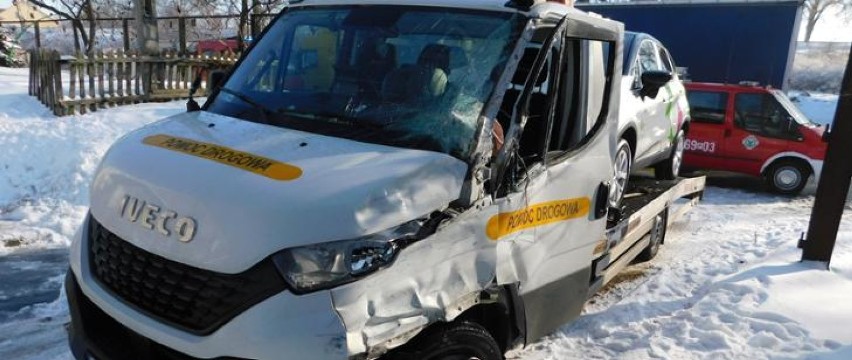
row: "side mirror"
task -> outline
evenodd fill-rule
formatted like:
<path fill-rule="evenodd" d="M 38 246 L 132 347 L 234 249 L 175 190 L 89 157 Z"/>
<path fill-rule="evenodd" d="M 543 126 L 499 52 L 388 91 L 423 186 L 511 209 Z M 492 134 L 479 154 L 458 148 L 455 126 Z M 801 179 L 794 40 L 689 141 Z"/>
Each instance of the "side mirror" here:
<path fill-rule="evenodd" d="M 214 70 L 209 73 L 207 84 L 207 93 L 209 94 L 217 89 L 222 86 L 224 81 L 227 76 L 227 71 L 221 70 Z"/>
<path fill-rule="evenodd" d="M 665 71 L 651 70 L 643 73 L 641 76 L 643 87 L 640 91 L 640 95 L 643 97 L 647 97 L 656 98 L 660 89 L 672 80 L 673 76 L 671 72 Z"/>
<path fill-rule="evenodd" d="M 201 85 L 202 76 L 203 72 L 199 71 L 196 76 L 191 85 L 189 92 L 189 98 L 186 104 L 187 112 L 193 112 L 200 111 L 201 107 L 198 103 L 194 98 L 195 95 Z"/>

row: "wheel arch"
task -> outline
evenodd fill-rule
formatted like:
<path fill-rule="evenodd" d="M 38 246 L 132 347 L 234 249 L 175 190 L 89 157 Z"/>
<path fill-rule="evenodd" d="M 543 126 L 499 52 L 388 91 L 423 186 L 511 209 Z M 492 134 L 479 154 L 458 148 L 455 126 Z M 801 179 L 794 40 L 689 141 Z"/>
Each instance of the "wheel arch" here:
<path fill-rule="evenodd" d="M 633 158 L 635 159 L 637 150 L 637 146 L 638 136 L 636 129 L 632 126 L 628 126 L 621 134 L 618 139 L 623 139 L 627 141 L 631 149 L 631 153 Z"/>
<path fill-rule="evenodd" d="M 484 301 L 466 310 L 452 321 L 471 321 L 483 326 L 496 341 L 504 353 L 525 340 L 525 321 L 523 308 L 518 292 L 518 286 L 514 284 L 505 286 L 496 287 L 489 291 L 483 292 Z"/>
<path fill-rule="evenodd" d="M 810 174 L 814 174 L 816 168 L 814 164 L 812 159 L 803 154 L 796 152 L 782 152 L 771 157 L 764 162 L 760 170 L 761 175 L 765 176 L 768 169 L 769 169 L 774 165 L 782 161 L 791 161 L 799 163 L 804 165 L 806 169 L 810 171 Z"/>

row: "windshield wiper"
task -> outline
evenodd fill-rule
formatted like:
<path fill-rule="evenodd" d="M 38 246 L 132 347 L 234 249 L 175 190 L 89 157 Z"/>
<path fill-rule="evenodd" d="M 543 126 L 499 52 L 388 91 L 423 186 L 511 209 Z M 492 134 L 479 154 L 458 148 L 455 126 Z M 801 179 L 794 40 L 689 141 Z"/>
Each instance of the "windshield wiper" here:
<path fill-rule="evenodd" d="M 384 128 L 386 125 L 377 124 L 367 120 L 338 114 L 329 112 L 302 112 L 283 109 L 279 109 L 273 113 L 278 114 L 306 119 L 317 120 L 322 120 L 326 122 L 337 123 L 342 123 L 354 126 L 361 126 L 379 130 Z"/>
<path fill-rule="evenodd" d="M 268 116 L 272 111 L 267 107 L 253 100 L 249 97 L 241 92 L 224 87 L 218 89 L 220 92 L 224 92 L 235 97 L 245 103 L 249 105 L 254 109 L 259 111 L 263 118 L 263 123 L 270 124 Z"/>

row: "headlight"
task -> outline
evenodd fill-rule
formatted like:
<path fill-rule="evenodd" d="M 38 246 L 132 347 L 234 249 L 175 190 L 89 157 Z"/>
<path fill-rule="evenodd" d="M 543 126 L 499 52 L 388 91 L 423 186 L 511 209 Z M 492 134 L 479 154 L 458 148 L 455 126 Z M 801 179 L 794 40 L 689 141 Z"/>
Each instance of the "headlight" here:
<path fill-rule="evenodd" d="M 312 245 L 285 250 L 273 256 L 273 260 L 278 270 L 295 293 L 304 293 L 329 288 L 356 280 L 360 276 L 366 275 L 390 264 L 395 258 L 399 250 L 408 242 L 414 239 L 421 225 L 416 220 L 395 228 L 362 238 Z"/>

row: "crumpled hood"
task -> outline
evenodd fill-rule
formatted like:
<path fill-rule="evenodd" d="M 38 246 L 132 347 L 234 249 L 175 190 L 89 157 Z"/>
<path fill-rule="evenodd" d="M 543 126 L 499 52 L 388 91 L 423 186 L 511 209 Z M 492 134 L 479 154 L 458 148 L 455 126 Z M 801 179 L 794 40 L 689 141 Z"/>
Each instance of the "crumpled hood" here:
<path fill-rule="evenodd" d="M 91 191 L 91 211 L 94 218 L 113 233 L 145 250 L 192 266 L 228 273 L 243 271 L 271 254 L 288 247 L 355 238 L 390 228 L 440 209 L 459 197 L 468 165 L 446 154 L 363 143 L 248 122 L 204 112 L 179 115 L 150 125 L 121 138 L 106 154 L 94 179 Z M 290 171 L 278 180 L 238 166 L 251 161 L 236 161 L 231 164 L 152 144 L 150 139 L 173 137 L 225 148 L 279 162 Z M 128 217 L 128 196 L 142 210 L 142 202 L 153 207 L 146 225 L 144 212 L 133 222 Z M 181 241 L 180 230 L 186 235 L 187 218 L 196 225 L 191 241 Z M 157 223 L 164 213 L 168 215 L 162 223 Z"/>

